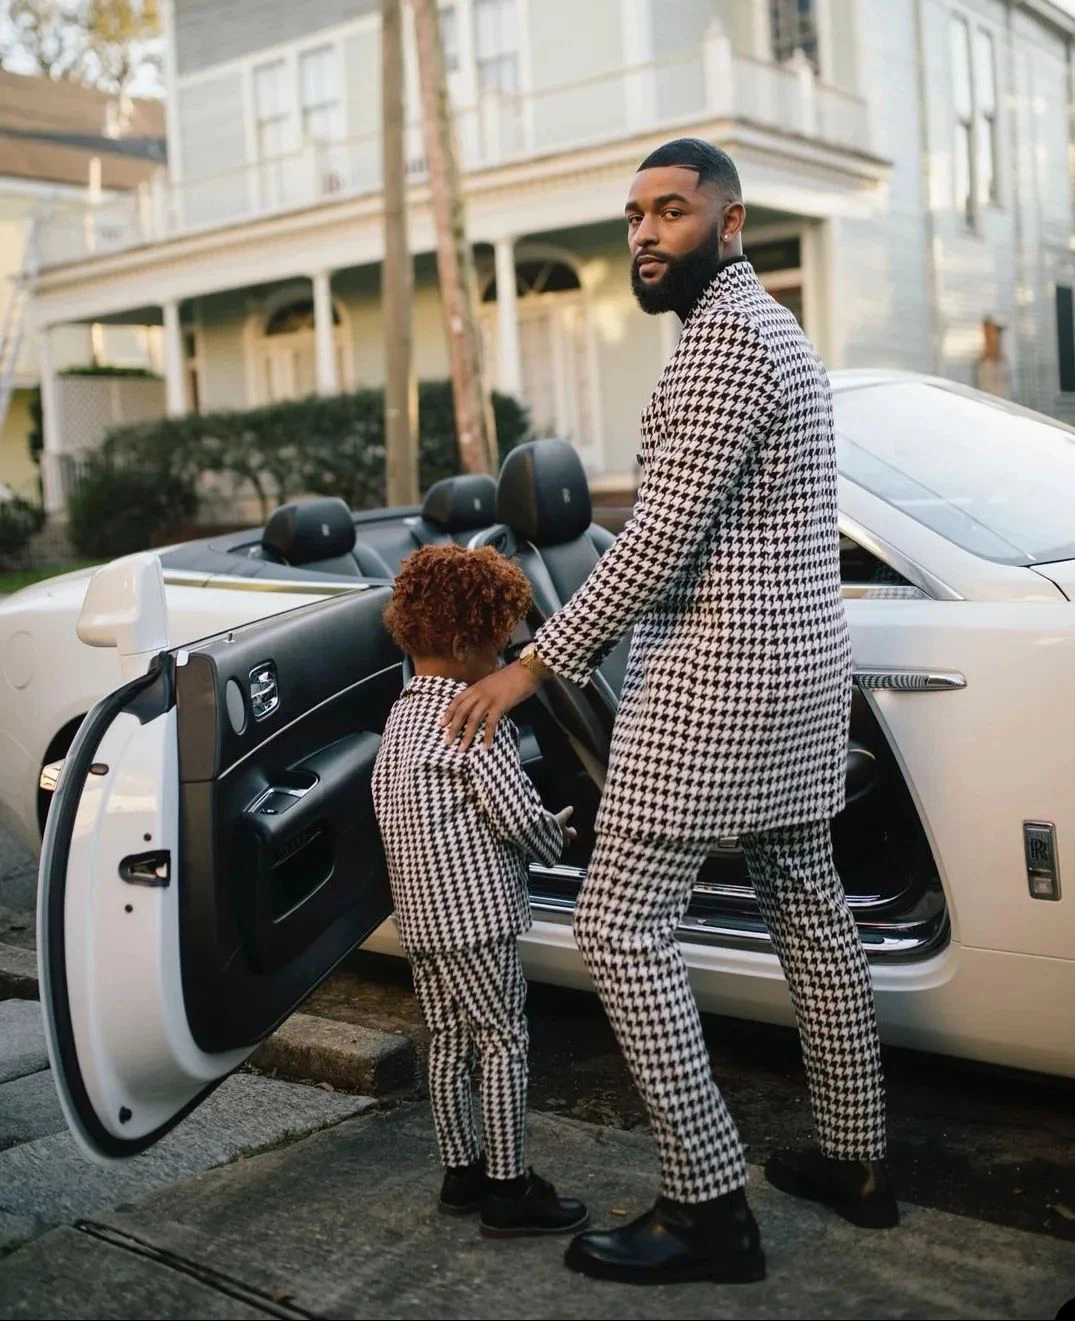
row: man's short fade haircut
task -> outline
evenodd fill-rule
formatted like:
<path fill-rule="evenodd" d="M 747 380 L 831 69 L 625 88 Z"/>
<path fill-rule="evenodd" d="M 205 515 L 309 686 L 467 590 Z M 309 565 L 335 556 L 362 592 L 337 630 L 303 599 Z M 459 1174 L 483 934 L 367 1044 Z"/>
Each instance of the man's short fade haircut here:
<path fill-rule="evenodd" d="M 719 148 L 703 140 L 694 138 L 680 138 L 667 143 L 653 151 L 639 166 L 639 171 L 654 168 L 680 167 L 696 171 L 699 176 L 699 184 L 712 184 L 724 195 L 735 201 L 742 201 L 741 181 L 735 165 L 730 156 Z"/>

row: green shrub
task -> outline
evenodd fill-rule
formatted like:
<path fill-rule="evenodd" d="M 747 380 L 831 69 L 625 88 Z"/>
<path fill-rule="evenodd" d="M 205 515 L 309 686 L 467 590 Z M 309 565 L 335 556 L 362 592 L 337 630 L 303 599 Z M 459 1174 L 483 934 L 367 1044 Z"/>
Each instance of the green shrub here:
<path fill-rule="evenodd" d="M 0 566 L 7 562 L 25 547 L 33 535 L 41 529 L 44 523 L 44 514 L 41 508 L 19 497 L 0 501 Z"/>
<path fill-rule="evenodd" d="M 277 505 L 302 492 L 341 497 L 354 509 L 379 508 L 385 501 L 384 403 L 382 390 L 362 390 L 347 394 L 291 401 L 249 410 L 160 419 L 113 430 L 87 462 L 69 507 L 71 536 L 80 553 L 91 558 L 113 556 L 172 541 L 197 512 L 199 476 L 210 472 L 250 486 L 257 494 L 265 518 Z M 419 474 L 421 490 L 459 471 L 458 447 L 450 382 L 419 383 Z M 493 404 L 500 458 L 530 435 L 526 410 L 513 398 L 493 393 Z"/>
<path fill-rule="evenodd" d="M 86 465 L 68 503 L 69 534 L 80 555 L 93 560 L 106 560 L 174 541 L 196 512 L 198 502 L 193 483 L 161 464 L 155 468 L 115 462 L 111 457 L 95 455 Z"/>

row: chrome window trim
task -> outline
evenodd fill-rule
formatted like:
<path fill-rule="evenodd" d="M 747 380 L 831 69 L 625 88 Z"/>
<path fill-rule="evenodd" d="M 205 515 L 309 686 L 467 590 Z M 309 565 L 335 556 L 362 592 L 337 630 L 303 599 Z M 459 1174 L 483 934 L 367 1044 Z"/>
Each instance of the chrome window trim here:
<path fill-rule="evenodd" d="M 226 575 L 213 575 L 198 571 L 167 568 L 164 572 L 164 583 L 168 585 L 204 588 L 210 587 L 233 591 L 248 591 L 330 596 L 372 590 L 375 584 L 359 580 L 342 579 L 337 582 L 304 580 L 279 580 Z"/>
<path fill-rule="evenodd" d="M 964 599 L 960 593 L 930 571 L 847 515 L 841 513 L 839 517 L 839 528 L 841 532 L 898 573 L 930 599 L 956 601 Z"/>

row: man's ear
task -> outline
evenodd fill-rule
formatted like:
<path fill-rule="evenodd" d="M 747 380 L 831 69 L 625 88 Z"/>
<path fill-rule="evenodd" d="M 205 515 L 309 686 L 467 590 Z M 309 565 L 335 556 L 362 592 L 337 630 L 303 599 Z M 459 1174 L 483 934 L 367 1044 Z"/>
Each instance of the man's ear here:
<path fill-rule="evenodd" d="M 746 209 L 742 202 L 738 201 L 729 204 L 724 210 L 721 227 L 721 236 L 725 241 L 729 240 L 742 232 L 745 223 Z"/>

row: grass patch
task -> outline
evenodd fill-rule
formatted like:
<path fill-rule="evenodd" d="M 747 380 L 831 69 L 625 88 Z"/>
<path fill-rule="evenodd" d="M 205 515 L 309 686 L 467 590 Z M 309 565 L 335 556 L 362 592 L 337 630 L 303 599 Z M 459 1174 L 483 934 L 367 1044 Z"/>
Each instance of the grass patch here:
<path fill-rule="evenodd" d="M 0 595 L 12 594 L 23 588 L 59 575 L 87 568 L 96 567 L 101 561 L 75 561 L 66 564 L 13 570 L 0 573 Z"/>

